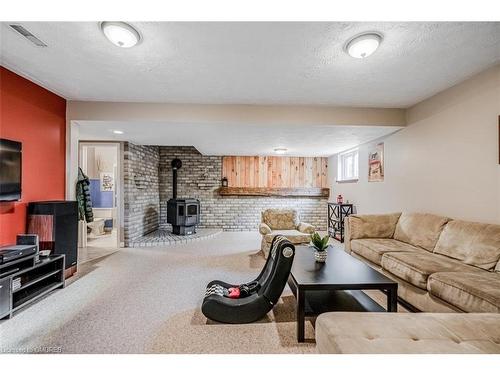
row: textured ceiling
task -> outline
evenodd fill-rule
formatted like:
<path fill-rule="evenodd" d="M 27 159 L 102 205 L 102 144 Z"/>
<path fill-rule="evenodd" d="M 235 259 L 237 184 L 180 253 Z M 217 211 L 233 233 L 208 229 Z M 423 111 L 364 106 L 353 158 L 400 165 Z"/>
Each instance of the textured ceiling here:
<path fill-rule="evenodd" d="M 187 145 L 196 147 L 203 155 L 272 155 L 274 148 L 283 147 L 288 148 L 288 155 L 299 156 L 328 156 L 347 149 L 397 131 L 401 127 L 389 126 L 360 126 L 294 125 L 277 125 L 269 126 L 263 125 L 235 124 L 176 124 L 155 122 L 137 123 L 139 122 L 79 121 L 79 140 L 126 140 L 137 144 L 152 145 Z M 112 130 L 124 130 L 124 135 L 114 135 Z"/>
<path fill-rule="evenodd" d="M 385 107 L 408 107 L 500 61 L 500 23 L 266 23 L 190 23 L 142 22 L 134 23 L 145 39 L 132 49 L 122 49 L 114 46 L 104 38 L 96 22 L 61 23 L 57 22 L 22 23 L 34 34 L 48 44 L 48 48 L 37 48 L 11 30 L 4 21 L 1 27 L 1 52 L 3 65 L 34 80 L 68 99 L 81 100 L 192 103 L 291 104 Z M 385 36 L 378 51 L 367 59 L 352 59 L 342 49 L 347 39 L 361 31 L 377 30 Z"/>

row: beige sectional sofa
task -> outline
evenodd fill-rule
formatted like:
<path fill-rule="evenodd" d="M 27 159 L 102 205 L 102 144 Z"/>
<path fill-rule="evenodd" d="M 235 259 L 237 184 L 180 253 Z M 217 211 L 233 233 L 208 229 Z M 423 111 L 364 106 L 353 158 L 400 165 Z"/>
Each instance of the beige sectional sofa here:
<path fill-rule="evenodd" d="M 328 353 L 345 354 L 401 354 L 408 353 L 412 354 L 443 353 L 500 353 L 500 314 L 490 313 L 474 313 L 470 314 L 454 313 L 424 313 L 414 314 L 334 312 L 329 312 L 319 316 L 316 321 L 316 343 L 318 352 L 324 354 Z"/>
<path fill-rule="evenodd" d="M 383 215 L 351 215 L 346 220 L 345 250 L 363 260 L 399 283 L 398 296 L 420 310 L 426 312 L 467 312 L 500 313 L 500 225 L 468 222 L 430 214 L 414 213 L 396 213 Z"/>

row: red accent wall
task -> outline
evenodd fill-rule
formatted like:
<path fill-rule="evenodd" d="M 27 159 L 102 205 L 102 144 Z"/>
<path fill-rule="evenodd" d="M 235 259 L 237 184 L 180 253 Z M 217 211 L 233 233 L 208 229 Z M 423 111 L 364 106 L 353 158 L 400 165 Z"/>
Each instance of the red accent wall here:
<path fill-rule="evenodd" d="M 66 144 L 65 133 L 66 103 L 65 99 L 0 66 L 0 137 L 22 142 L 23 151 L 22 172 L 22 196 L 19 202 L 0 202 L 0 245 L 15 243 L 16 234 L 26 232 L 26 206 L 29 201 L 65 199 L 65 170 Z"/>

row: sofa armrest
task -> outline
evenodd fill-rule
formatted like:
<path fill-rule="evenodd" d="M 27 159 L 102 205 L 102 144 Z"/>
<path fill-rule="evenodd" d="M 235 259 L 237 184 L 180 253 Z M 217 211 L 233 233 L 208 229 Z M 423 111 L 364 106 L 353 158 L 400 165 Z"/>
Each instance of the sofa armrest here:
<path fill-rule="evenodd" d="M 351 242 L 351 236 L 349 222 L 349 216 L 344 219 L 344 251 L 350 254 L 351 252 L 351 245 L 350 240 Z"/>
<path fill-rule="evenodd" d="M 392 238 L 401 213 L 391 213 L 393 214 L 370 215 L 351 215 L 346 218 L 345 223 L 347 226 L 347 234 L 345 237 L 345 241 L 350 241 L 355 239 L 368 238 Z"/>
<path fill-rule="evenodd" d="M 265 235 L 271 233 L 272 231 L 270 227 L 266 224 L 264 223 L 260 223 L 259 227 L 259 231 L 261 235 Z"/>
<path fill-rule="evenodd" d="M 312 225 L 307 223 L 301 222 L 297 225 L 296 229 L 300 232 L 304 233 L 311 234 L 315 232 L 315 227 Z"/>

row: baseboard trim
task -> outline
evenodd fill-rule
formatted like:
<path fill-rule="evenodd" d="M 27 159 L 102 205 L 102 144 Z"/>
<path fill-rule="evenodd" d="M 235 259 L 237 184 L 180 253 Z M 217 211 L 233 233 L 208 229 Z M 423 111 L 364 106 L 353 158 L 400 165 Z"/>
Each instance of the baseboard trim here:
<path fill-rule="evenodd" d="M 74 275 L 77 271 L 77 265 L 75 265 L 68 268 L 65 271 L 65 279 L 67 279 Z"/>

